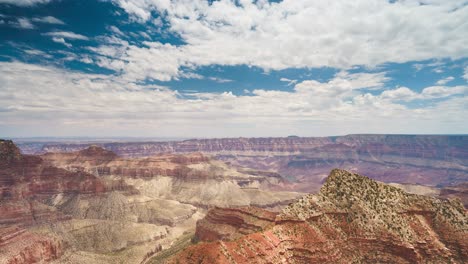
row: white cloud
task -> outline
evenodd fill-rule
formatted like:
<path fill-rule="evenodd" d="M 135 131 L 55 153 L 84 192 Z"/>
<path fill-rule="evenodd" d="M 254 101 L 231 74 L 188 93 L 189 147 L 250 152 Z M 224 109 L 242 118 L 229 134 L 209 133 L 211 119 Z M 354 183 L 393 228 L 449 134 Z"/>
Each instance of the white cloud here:
<path fill-rule="evenodd" d="M 468 67 L 467 65 L 464 69 L 464 73 L 463 77 L 467 82 L 468 80 Z"/>
<path fill-rule="evenodd" d="M 204 79 L 205 77 L 199 74 L 198 74 L 191 72 L 185 72 L 181 74 L 180 75 L 181 78 L 194 79 Z"/>
<path fill-rule="evenodd" d="M 34 29 L 35 27 L 31 22 L 29 19 L 25 18 L 18 18 L 16 23 L 12 24 L 16 27 L 24 29 Z"/>
<path fill-rule="evenodd" d="M 123 36 L 125 35 L 120 29 L 115 26 L 114 27 L 113 25 L 109 27 L 109 30 L 115 34 L 119 36 Z"/>
<path fill-rule="evenodd" d="M 71 48 L 72 46 L 72 44 L 66 42 L 64 38 L 60 37 L 52 37 L 52 41 L 55 41 L 53 42 L 64 44 L 66 47 Z"/>
<path fill-rule="evenodd" d="M 292 92 L 265 90 L 244 91 L 244 95 L 236 95 L 230 92 L 218 93 L 204 93 L 185 90 L 183 94 L 161 86 L 149 85 L 143 86 L 116 76 L 79 73 L 56 68 L 15 62 L 0 62 L 0 109 L 0 129 L 17 130 L 16 136 L 27 135 L 28 131 L 34 131 L 35 135 L 114 135 L 154 136 L 154 130 L 161 136 L 186 136 L 188 132 L 191 137 L 247 136 L 278 136 L 290 134 L 311 135 L 317 136 L 324 135 L 354 133 L 468 133 L 465 117 L 468 113 L 466 93 L 468 86 L 440 87 L 426 87 L 420 94 L 402 86 L 394 90 L 383 90 L 382 84 L 386 78 L 385 74 L 353 74 L 342 72 L 327 82 L 305 81 L 297 83 Z M 423 100 L 424 104 L 408 107 L 405 103 L 407 96 Z M 368 92 L 369 86 L 379 90 Z"/>
<path fill-rule="evenodd" d="M 151 39 L 150 35 L 145 32 L 140 32 L 138 33 L 146 39 Z"/>
<path fill-rule="evenodd" d="M 39 50 L 33 49 L 23 49 L 22 51 L 27 54 L 33 56 L 39 56 L 44 58 L 48 58 L 49 59 L 53 57 L 51 55 Z"/>
<path fill-rule="evenodd" d="M 156 27 L 160 27 L 163 26 L 163 23 L 160 17 L 157 17 L 159 18 L 155 18 L 153 21 L 153 23 Z"/>
<path fill-rule="evenodd" d="M 392 90 L 387 90 L 383 92 L 380 96 L 382 99 L 386 99 L 394 101 L 411 101 L 416 99 L 420 96 L 418 94 L 406 87 L 399 87 L 399 88 Z"/>
<path fill-rule="evenodd" d="M 79 61 L 80 61 L 87 64 L 92 64 L 94 61 L 88 56 L 84 56 L 80 58 Z"/>
<path fill-rule="evenodd" d="M 43 17 L 37 17 L 32 19 L 32 21 L 42 23 L 53 24 L 62 25 L 66 24 L 63 21 L 52 16 L 47 16 Z"/>
<path fill-rule="evenodd" d="M 421 6 L 417 0 L 397 1 L 357 0 L 351 2 L 347 0 L 329 1 L 287 0 L 276 3 L 269 3 L 265 1 L 217 1 L 210 3 L 203 0 L 186 1 L 182 0 L 171 1 L 167 0 L 113 0 L 138 21 L 146 22 L 154 19 L 151 12 L 156 11 L 165 15 L 170 32 L 180 36 L 188 44 L 179 46 L 150 42 L 144 47 L 130 45 L 117 57 L 112 59 L 123 61 L 121 70 L 126 78 L 139 80 L 145 78 L 167 80 L 178 76 L 180 68 L 184 66 L 196 67 L 214 64 L 225 65 L 249 65 L 259 67 L 267 71 L 290 68 L 313 67 L 321 67 L 325 66 L 346 69 L 354 65 L 363 65 L 371 67 L 388 62 L 402 62 L 440 58 L 458 59 L 465 57 L 468 52 L 466 41 L 468 26 L 465 22 L 468 10 L 464 0 L 442 1 L 427 1 Z M 110 66 L 117 64 L 109 61 Z M 154 62 L 151 67 L 149 61 Z"/>
<path fill-rule="evenodd" d="M 437 81 L 436 84 L 439 85 L 444 85 L 454 80 L 455 78 L 452 76 L 448 76 L 450 77 L 447 77 Z"/>
<path fill-rule="evenodd" d="M 468 86 L 455 86 L 451 87 L 441 86 L 431 86 L 433 87 L 428 87 L 423 89 L 421 95 L 426 98 L 439 98 L 446 97 L 454 95 L 467 95 L 468 93 Z"/>
<path fill-rule="evenodd" d="M 73 32 L 59 31 L 53 31 L 55 32 L 51 32 L 43 33 L 43 35 L 53 37 L 66 39 L 75 40 L 89 40 L 89 38 L 83 35 L 74 33 Z"/>
<path fill-rule="evenodd" d="M 283 82 L 288 82 L 287 86 L 288 85 L 289 86 L 293 85 L 297 83 L 297 80 L 293 80 L 286 78 L 282 77 L 284 78 L 280 78 L 280 81 Z"/>
<path fill-rule="evenodd" d="M 208 77 L 208 79 L 218 83 L 228 83 L 233 81 L 234 80 L 224 78 L 214 77 Z"/>
<path fill-rule="evenodd" d="M 52 0 L 0 0 L 0 4 L 5 3 L 5 4 L 9 4 L 21 6 L 31 6 L 37 4 L 41 4 L 50 2 Z"/>

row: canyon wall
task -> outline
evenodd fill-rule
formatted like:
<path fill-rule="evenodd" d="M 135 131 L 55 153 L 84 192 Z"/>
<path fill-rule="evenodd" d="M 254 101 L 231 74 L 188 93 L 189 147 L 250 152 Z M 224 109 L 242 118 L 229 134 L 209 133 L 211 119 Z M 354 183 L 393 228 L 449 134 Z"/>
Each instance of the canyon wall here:
<path fill-rule="evenodd" d="M 380 181 L 388 182 L 416 184 L 439 187 L 449 186 L 464 183 L 468 178 L 468 135 L 349 135 L 335 137 L 324 137 L 248 138 L 200 139 L 166 142 L 133 142 L 103 143 L 99 145 L 122 156 L 131 157 L 140 157 L 149 156 L 161 153 L 179 153 L 200 152 L 230 163 L 231 165 L 275 172 L 280 174 L 282 178 L 291 182 L 291 190 L 306 192 L 317 191 L 332 168 L 341 168 L 368 175 Z M 44 143 L 21 143 L 22 149 L 35 153 L 75 151 L 86 148 L 90 144 Z"/>
<path fill-rule="evenodd" d="M 212 209 L 197 226 L 196 238 L 200 241 L 169 258 L 168 263 L 318 263 L 464 263 L 468 257 L 468 214 L 459 201 L 441 200 L 424 196 L 405 193 L 400 189 L 342 170 L 333 170 L 327 178 L 319 193 L 307 195 L 290 205 L 276 216 L 262 209 L 242 208 L 236 211 L 232 209 Z"/>
<path fill-rule="evenodd" d="M 299 193 L 273 191 L 273 187 L 286 184 L 278 174 L 243 168 L 235 168 L 223 162 L 199 153 L 183 154 L 167 154 L 138 158 L 123 158 L 110 151 L 97 146 L 91 146 L 80 151 L 63 153 L 48 153 L 41 155 L 23 155 L 12 141 L 0 140 L 0 263 L 7 264 L 56 262 L 54 263 L 138 263 L 170 245 L 184 233 L 193 231 L 197 220 L 204 216 L 207 209 L 217 206 L 229 207 L 254 205 L 272 209 L 284 206 L 303 195 Z"/>

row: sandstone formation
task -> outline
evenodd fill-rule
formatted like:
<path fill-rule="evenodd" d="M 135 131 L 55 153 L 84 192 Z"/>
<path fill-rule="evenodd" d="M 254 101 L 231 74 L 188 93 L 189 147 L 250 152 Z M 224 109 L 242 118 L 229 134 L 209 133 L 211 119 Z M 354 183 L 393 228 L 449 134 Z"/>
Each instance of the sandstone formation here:
<path fill-rule="evenodd" d="M 255 209 L 224 210 L 214 209 L 197 226 L 197 236 L 201 241 L 172 257 L 167 263 L 462 263 L 468 259 L 468 216 L 462 204 L 455 200 L 442 200 L 430 197 L 406 193 L 402 190 L 347 171 L 335 169 L 331 172 L 318 194 L 307 195 L 284 209 L 273 221 L 271 217 L 264 217 L 266 213 Z M 212 243 L 212 239 L 221 239 Z"/>

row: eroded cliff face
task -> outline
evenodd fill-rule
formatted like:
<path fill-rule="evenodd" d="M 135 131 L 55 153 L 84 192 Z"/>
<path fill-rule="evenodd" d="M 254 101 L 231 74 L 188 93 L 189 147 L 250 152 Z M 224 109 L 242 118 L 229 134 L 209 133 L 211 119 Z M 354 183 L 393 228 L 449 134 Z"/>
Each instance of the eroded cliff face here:
<path fill-rule="evenodd" d="M 39 263 L 54 261 L 58 263 L 137 263 L 172 244 L 179 236 L 194 229 L 196 221 L 203 217 L 207 208 L 218 206 L 256 205 L 271 208 L 287 204 L 302 195 L 298 193 L 271 191 L 269 187 L 284 183 L 278 175 L 249 169 L 238 169 L 199 153 L 187 154 L 168 154 L 142 158 L 121 158 L 114 153 L 97 146 L 70 153 L 48 153 L 39 156 L 23 155 L 11 141 L 0 141 L 0 263 Z"/>
<path fill-rule="evenodd" d="M 17 226 L 11 226 L 8 228 L 0 227 L 0 247 L 3 252 L 0 255 L 0 263 L 5 264 L 41 263 L 52 261 L 61 257 L 64 253 L 65 247 L 62 241 L 58 238 L 52 235 L 44 235 L 33 233 L 27 230 Z"/>
<path fill-rule="evenodd" d="M 149 157 L 139 158 L 122 158 L 100 147 L 94 146 L 84 150 L 68 153 L 47 153 L 41 156 L 45 163 L 71 171 L 82 171 L 92 174 L 100 179 L 107 181 L 123 181 L 124 185 L 131 186 L 144 195 L 156 199 L 170 199 L 199 207 L 256 205 L 263 207 L 273 207 L 286 204 L 296 198 L 300 194 L 289 192 L 271 192 L 270 189 L 277 189 L 288 184 L 278 174 L 243 168 L 234 168 L 223 162 L 209 157 L 200 153 L 178 154 L 161 154 Z"/>
<path fill-rule="evenodd" d="M 197 237 L 202 241 L 187 248 L 170 259 L 168 263 L 383 263 L 463 263 L 468 257 L 468 221 L 467 214 L 460 201 L 444 200 L 407 193 L 399 189 L 344 170 L 333 170 L 318 193 L 305 196 L 287 207 L 271 222 L 271 217 L 266 220 L 251 220 L 260 218 L 265 212 L 255 213 L 256 217 L 250 215 L 255 209 L 236 211 L 215 209 L 208 213 L 207 217 L 198 224 Z M 247 230 L 241 236 L 239 230 Z M 213 238 L 222 239 L 212 243 Z"/>
<path fill-rule="evenodd" d="M 233 240 L 247 234 L 258 232 L 272 226 L 275 222 L 275 217 L 279 214 L 255 207 L 239 207 L 237 208 L 216 208 L 209 211 L 205 217 L 197 222 L 196 232 L 195 235 L 197 239 L 202 241 Z"/>
<path fill-rule="evenodd" d="M 347 135 L 349 136 L 314 138 L 291 137 L 285 138 L 241 138 L 207 139 L 165 142 L 102 143 L 101 146 L 122 156 L 133 157 L 151 156 L 160 153 L 177 153 L 200 152 L 211 155 L 235 165 L 280 173 L 282 177 L 296 183 L 288 186 L 297 191 L 317 191 L 330 170 L 337 167 L 368 175 L 379 181 L 389 182 L 419 184 L 431 186 L 448 186 L 465 182 L 468 176 L 468 136 L 442 136 L 406 135 Z M 64 143 L 44 144 L 33 143 L 23 143 L 23 149 L 33 152 L 49 152 L 75 151 L 87 148 L 89 144 L 68 144 Z"/>

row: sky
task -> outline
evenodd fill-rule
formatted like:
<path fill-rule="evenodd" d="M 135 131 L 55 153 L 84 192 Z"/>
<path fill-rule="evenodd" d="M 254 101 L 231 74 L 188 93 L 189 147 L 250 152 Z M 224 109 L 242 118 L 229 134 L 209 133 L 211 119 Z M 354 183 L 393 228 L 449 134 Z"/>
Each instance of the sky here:
<path fill-rule="evenodd" d="M 278 1 L 256 0 L 92 0 L 80 1 L 58 0 L 0 0 L 0 137 L 84 136 L 89 137 L 176 137 L 188 138 L 225 137 L 322 136 L 362 133 L 414 134 L 468 134 L 468 0 L 290 0 Z"/>

